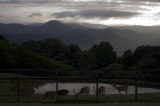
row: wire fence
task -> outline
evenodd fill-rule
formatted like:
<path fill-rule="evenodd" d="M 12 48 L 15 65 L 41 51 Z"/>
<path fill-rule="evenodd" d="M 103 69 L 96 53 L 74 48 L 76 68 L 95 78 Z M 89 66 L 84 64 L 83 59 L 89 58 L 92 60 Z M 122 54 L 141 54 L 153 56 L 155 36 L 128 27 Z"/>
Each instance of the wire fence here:
<path fill-rule="evenodd" d="M 2 70 L 1 68 L 0 75 L 0 102 L 31 102 L 29 103 L 36 102 L 41 102 L 45 103 L 52 102 L 73 102 L 127 102 L 147 101 L 146 102 L 160 101 L 160 83 L 158 82 L 153 82 L 147 81 L 143 78 L 121 78 L 110 78 L 88 77 L 82 77 L 66 76 L 68 77 L 60 76 L 56 76 L 56 75 L 53 71 L 49 70 L 41 70 L 37 71 L 28 69 L 10 70 Z"/>

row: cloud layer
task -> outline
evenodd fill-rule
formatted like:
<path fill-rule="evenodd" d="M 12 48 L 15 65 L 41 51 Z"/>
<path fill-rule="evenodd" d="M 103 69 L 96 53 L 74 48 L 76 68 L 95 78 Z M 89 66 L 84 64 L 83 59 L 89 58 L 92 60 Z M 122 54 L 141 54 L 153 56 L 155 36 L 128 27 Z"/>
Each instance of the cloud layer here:
<path fill-rule="evenodd" d="M 45 22 L 47 21 L 56 19 L 57 20 L 64 20 L 71 19 L 75 21 L 76 20 L 79 22 L 83 22 L 101 24 L 111 25 L 122 24 L 130 24 L 131 22 L 135 25 L 143 25 L 147 26 L 152 25 L 160 25 L 159 12 L 160 14 L 160 0 L 0 0 L 0 18 L 1 16 L 0 22 L 11 23 L 17 22 L 21 23 L 25 23 L 30 22 L 30 23 L 37 22 Z"/>
<path fill-rule="evenodd" d="M 44 16 L 40 13 L 32 13 L 32 14 L 27 17 L 39 17 Z"/>
<path fill-rule="evenodd" d="M 56 16 L 54 17 L 59 18 L 74 17 L 79 17 L 88 19 L 93 18 L 98 18 L 105 19 L 113 17 L 118 18 L 124 18 L 131 17 L 135 15 L 138 15 L 138 13 L 134 12 L 129 12 L 119 11 L 115 11 L 111 10 L 113 11 L 99 10 L 87 10 L 83 11 L 72 11 L 58 12 L 51 15 L 52 16 Z"/>

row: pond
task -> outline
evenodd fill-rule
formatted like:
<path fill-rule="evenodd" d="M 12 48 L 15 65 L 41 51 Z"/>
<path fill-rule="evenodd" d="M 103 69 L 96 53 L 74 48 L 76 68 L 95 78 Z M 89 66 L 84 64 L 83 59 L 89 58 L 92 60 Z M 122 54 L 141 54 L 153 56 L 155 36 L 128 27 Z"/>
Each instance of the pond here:
<path fill-rule="evenodd" d="M 93 89 L 97 86 L 96 85 L 92 83 L 88 84 L 90 83 L 59 83 L 58 89 L 60 90 L 65 89 L 67 89 L 69 91 L 69 95 L 75 95 L 75 92 L 79 92 L 81 88 L 88 86 L 90 89 L 90 94 L 95 94 L 95 89 Z M 56 89 L 56 83 L 46 83 L 48 84 L 44 84 L 44 85 L 37 88 L 38 89 L 34 88 L 35 89 L 35 93 L 38 94 L 43 94 L 48 91 L 55 91 Z M 99 86 L 100 88 L 100 86 L 104 86 L 106 91 L 106 94 L 119 94 L 118 90 L 114 87 L 112 86 L 114 85 L 100 83 Z M 153 93 L 160 92 L 160 89 L 147 88 L 139 87 L 138 88 L 138 93 Z M 134 94 L 135 92 L 135 86 L 128 86 L 128 90 L 127 88 L 128 94 Z M 126 94 L 123 90 L 121 93 L 122 94 Z M 123 86 L 121 85 L 115 85 L 118 86 Z"/>

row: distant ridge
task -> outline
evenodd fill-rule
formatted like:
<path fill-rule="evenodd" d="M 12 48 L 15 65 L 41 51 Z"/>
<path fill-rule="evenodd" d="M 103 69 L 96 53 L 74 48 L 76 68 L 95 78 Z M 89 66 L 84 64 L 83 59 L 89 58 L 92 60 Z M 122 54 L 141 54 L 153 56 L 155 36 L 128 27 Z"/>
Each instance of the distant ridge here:
<path fill-rule="evenodd" d="M 123 53 L 124 51 L 130 48 L 133 49 L 138 46 L 143 45 L 154 44 L 152 45 L 159 44 L 159 40 L 160 42 L 160 37 L 158 36 L 152 37 L 155 35 L 150 36 L 150 34 L 136 32 L 136 31 L 126 29 L 114 28 L 96 28 L 84 27 L 80 25 L 78 26 L 75 24 L 63 23 L 59 21 L 53 20 L 52 20 L 42 24 L 36 25 L 33 27 L 32 25 L 12 24 L 0 24 L 0 34 L 4 35 L 5 38 L 13 42 L 20 43 L 30 40 L 42 40 L 47 38 L 51 38 L 53 37 L 59 39 L 65 43 L 68 44 L 77 44 L 83 49 L 87 49 L 94 45 L 94 44 L 99 43 L 103 41 L 107 41 L 111 43 L 119 54 Z"/>

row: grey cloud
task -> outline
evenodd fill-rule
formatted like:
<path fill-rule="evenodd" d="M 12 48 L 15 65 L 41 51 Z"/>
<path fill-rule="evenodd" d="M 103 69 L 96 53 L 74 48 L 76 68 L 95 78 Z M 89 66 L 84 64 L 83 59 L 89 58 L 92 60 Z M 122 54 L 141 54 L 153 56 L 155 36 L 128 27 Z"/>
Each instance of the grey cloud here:
<path fill-rule="evenodd" d="M 16 3 L 20 4 L 25 3 L 35 3 L 39 4 L 50 3 L 60 3 L 66 1 L 64 0 L 0 0 L 0 3 L 14 3 L 12 4 Z"/>
<path fill-rule="evenodd" d="M 43 3 L 41 4 L 46 3 L 63 3 L 61 2 L 65 3 L 63 2 L 70 2 L 71 3 L 75 0 L 0 0 L 0 3 L 15 3 L 13 2 L 20 3 L 28 3 L 26 2 L 31 3 L 41 3 L 39 4 Z M 144 1 L 149 2 L 160 2 L 160 0 L 120 0 L 123 1 L 135 2 L 138 1 L 143 1 L 146 2 Z M 96 3 L 99 2 L 107 2 L 104 0 L 98 0 L 100 1 L 97 0 Z M 90 2 L 95 2 L 95 0 L 93 1 L 87 1 Z M 115 2 L 116 2 L 116 0 L 112 0 Z M 81 2 L 80 0 L 79 2 Z M 117 1 L 118 3 L 118 0 Z M 82 2 L 83 4 L 83 1 Z"/>
<path fill-rule="evenodd" d="M 140 14 L 141 13 L 137 13 L 137 11 L 142 12 L 138 10 L 142 10 L 146 9 L 139 6 L 143 5 L 146 6 L 151 6 L 143 2 L 152 2 L 154 7 L 154 3 L 159 5 L 159 4 L 155 2 L 159 2 L 160 4 L 160 0 L 121 0 L 126 2 L 118 2 L 119 0 L 112 0 L 115 2 L 105 2 L 108 0 L 102 0 L 83 2 L 81 1 L 77 2 L 73 2 L 73 0 L 0 0 L 0 16 L 1 20 L 5 20 L 12 21 L 13 19 L 17 20 L 18 19 L 14 17 L 10 19 L 2 16 L 5 15 L 11 15 L 9 14 L 15 15 L 12 13 L 16 13 L 17 16 L 21 17 L 22 20 L 26 21 L 23 16 L 26 16 L 26 14 L 30 13 L 31 14 L 26 17 L 28 21 L 32 20 L 33 22 L 33 19 L 27 17 L 41 17 L 44 19 L 42 20 L 54 19 L 52 18 L 56 17 L 59 18 L 74 17 L 78 16 L 81 18 L 92 19 L 94 18 L 107 19 L 112 17 L 117 18 L 128 18 L 136 16 Z M 54 17 L 43 17 L 41 16 L 44 15 L 39 13 L 43 13 L 47 15 L 44 16 L 47 16 L 49 14 Z M 35 18 L 34 21 L 38 20 L 38 18 Z M 66 12 L 61 12 L 61 11 L 65 11 Z M 52 13 L 54 13 L 55 14 L 50 14 Z M 128 12 L 125 11 L 127 10 Z"/>
<path fill-rule="evenodd" d="M 159 12 L 154 16 L 159 17 L 160 17 L 160 12 Z"/>
<path fill-rule="evenodd" d="M 39 17 L 44 16 L 40 13 L 34 13 L 28 16 L 29 17 Z"/>
<path fill-rule="evenodd" d="M 86 10 L 84 11 L 72 11 L 58 12 L 50 15 L 52 16 L 56 16 L 54 17 L 59 18 L 74 17 L 78 16 L 80 17 L 89 19 L 90 18 L 109 18 L 113 17 L 118 18 L 125 18 L 134 16 L 140 14 L 136 12 L 130 12 L 120 11 L 116 11 L 110 10 L 112 11 L 102 10 Z"/>
<path fill-rule="evenodd" d="M 160 0 L 135 0 L 135 1 L 143 1 L 143 2 L 160 2 Z M 132 1 L 132 0 L 128 0 L 128 1 Z M 134 1 L 134 0 L 133 0 Z"/>

